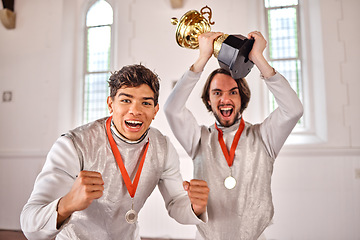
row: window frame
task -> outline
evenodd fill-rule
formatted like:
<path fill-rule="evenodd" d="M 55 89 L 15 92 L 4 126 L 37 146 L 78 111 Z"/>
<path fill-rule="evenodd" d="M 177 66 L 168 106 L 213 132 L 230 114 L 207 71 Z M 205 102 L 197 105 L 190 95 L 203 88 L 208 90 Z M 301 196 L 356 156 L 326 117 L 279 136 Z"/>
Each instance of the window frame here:
<path fill-rule="evenodd" d="M 304 108 L 303 120 L 304 124 L 301 128 L 296 126 L 286 141 L 286 145 L 295 146 L 318 144 L 327 142 L 327 113 L 326 105 L 325 78 L 323 54 L 323 50 L 320 44 L 322 42 L 321 27 L 321 20 L 318 15 L 321 12 L 319 0 L 298 0 L 297 15 L 299 54 L 301 57 L 301 67 L 303 96 L 302 103 Z M 261 0 L 260 7 L 262 8 L 263 16 L 262 24 L 264 25 L 265 38 L 268 39 L 268 35 L 267 14 L 267 9 L 264 0 Z M 269 97 L 270 92 L 266 91 L 267 96 L 264 103 L 266 106 L 270 106 Z M 268 49 L 266 49 L 266 56 L 270 63 L 270 54 Z M 268 116 L 271 112 L 269 107 L 265 107 L 265 111 Z"/>
<path fill-rule="evenodd" d="M 302 33 L 301 28 L 300 8 L 299 6 L 301 0 L 298 0 L 298 4 L 292 4 L 280 6 L 270 7 L 266 7 L 265 0 L 262 0 L 263 5 L 265 20 L 265 26 L 266 30 L 265 31 L 269 44 L 269 48 L 266 55 L 271 66 L 272 64 L 277 62 L 280 63 L 282 62 L 285 63 L 288 61 L 298 61 L 300 65 L 300 69 L 299 72 L 300 76 L 297 80 L 297 84 L 300 85 L 297 89 L 294 89 L 297 93 L 301 101 L 304 102 L 304 91 L 305 93 L 304 84 L 303 62 L 302 55 L 302 44 L 301 37 Z M 273 10 L 277 10 L 279 9 L 295 9 L 296 15 L 296 27 L 295 32 L 297 47 L 296 52 L 297 50 L 297 57 L 273 58 L 272 56 L 270 47 L 272 46 L 271 41 L 269 30 L 269 11 Z M 294 129 L 295 132 L 302 131 L 306 128 L 306 124 L 305 117 L 302 117 L 297 124 Z M 267 108 L 269 112 L 273 111 L 277 107 L 271 102 L 275 102 L 274 98 L 270 92 L 268 95 L 268 101 Z"/>
<path fill-rule="evenodd" d="M 81 103 L 79 117 L 81 124 L 85 124 L 89 122 L 94 121 L 92 120 L 86 121 L 85 117 L 85 96 L 86 78 L 92 74 L 109 74 L 113 68 L 115 55 L 114 56 L 115 43 L 114 39 L 115 33 L 114 28 L 115 30 L 115 14 L 114 7 L 111 1 L 107 0 L 101 0 L 107 2 L 112 9 L 113 15 L 113 20 L 112 24 L 101 25 L 93 26 L 87 26 L 86 22 L 88 13 L 92 6 L 100 0 L 91 0 L 87 5 L 85 9 L 83 19 L 82 17 L 83 33 L 83 53 L 82 51 L 83 57 L 83 64 L 81 82 Z M 109 66 L 108 70 L 101 71 L 97 71 L 89 72 L 88 69 L 88 30 L 91 28 L 100 27 L 104 27 L 109 25 L 110 29 L 110 39 L 109 62 Z M 106 98 L 104 98 L 104 111 L 106 107 Z"/>

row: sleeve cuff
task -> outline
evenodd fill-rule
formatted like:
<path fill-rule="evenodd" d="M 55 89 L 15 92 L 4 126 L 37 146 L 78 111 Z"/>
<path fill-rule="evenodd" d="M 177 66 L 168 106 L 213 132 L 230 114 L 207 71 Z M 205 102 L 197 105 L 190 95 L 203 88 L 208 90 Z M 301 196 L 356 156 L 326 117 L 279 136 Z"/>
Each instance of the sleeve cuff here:
<path fill-rule="evenodd" d="M 64 221 L 58 228 L 57 223 L 58 211 L 58 205 L 61 198 L 60 198 L 56 200 L 57 204 L 56 205 L 56 211 L 55 218 L 56 216 L 55 221 L 55 226 L 56 230 L 61 231 L 68 223 L 71 217 L 71 215 L 66 219 Z"/>
<path fill-rule="evenodd" d="M 272 76 L 267 78 L 266 79 L 261 72 L 260 77 L 260 78 L 264 80 L 270 80 L 271 79 L 279 73 L 273 68 L 272 68 L 274 73 L 276 73 Z"/>
<path fill-rule="evenodd" d="M 198 218 L 200 219 L 202 223 L 207 223 L 208 221 L 208 216 L 207 209 L 205 212 L 201 214 Z"/>
<path fill-rule="evenodd" d="M 194 217 L 197 219 L 197 223 L 195 223 L 196 225 L 202 223 L 207 223 L 208 221 L 208 217 L 207 208 L 206 211 L 203 213 L 199 215 L 201 216 L 197 216 L 193 210 L 191 204 L 190 205 L 191 211 Z"/>
<path fill-rule="evenodd" d="M 191 66 L 186 73 L 186 75 L 190 78 L 198 78 L 196 79 L 200 78 L 200 77 L 202 73 L 203 72 L 194 72 L 191 70 Z"/>

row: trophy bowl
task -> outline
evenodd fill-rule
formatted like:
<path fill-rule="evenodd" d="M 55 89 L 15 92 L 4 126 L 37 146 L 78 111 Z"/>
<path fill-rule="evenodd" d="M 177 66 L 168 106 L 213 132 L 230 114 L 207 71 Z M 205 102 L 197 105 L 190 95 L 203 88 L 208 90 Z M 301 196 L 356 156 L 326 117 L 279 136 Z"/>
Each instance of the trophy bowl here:
<path fill-rule="evenodd" d="M 177 18 L 172 18 L 172 24 L 177 25 L 176 36 L 176 40 L 179 46 L 190 49 L 198 49 L 199 45 L 197 36 L 203 33 L 211 31 L 211 28 L 209 23 L 202 14 L 195 10 L 190 10 L 182 16 L 178 22 Z"/>
<path fill-rule="evenodd" d="M 253 39 L 249 39 L 239 34 L 235 35 L 223 34 L 214 41 L 213 55 L 218 59 L 220 67 L 229 71 L 234 79 L 243 78 L 250 72 L 253 66 L 253 62 L 249 60 L 248 56 L 252 48 L 254 41 Z M 199 12 L 195 10 L 191 10 L 185 13 L 179 20 L 175 17 L 171 18 L 171 23 L 178 26 L 175 33 L 176 41 L 179 46 L 190 49 L 198 49 L 199 45 L 198 38 L 199 35 L 211 31 L 211 25 L 215 24 L 211 21 L 212 15 L 212 11 L 208 6 L 204 6 Z M 208 20 L 203 16 L 208 14 Z"/>

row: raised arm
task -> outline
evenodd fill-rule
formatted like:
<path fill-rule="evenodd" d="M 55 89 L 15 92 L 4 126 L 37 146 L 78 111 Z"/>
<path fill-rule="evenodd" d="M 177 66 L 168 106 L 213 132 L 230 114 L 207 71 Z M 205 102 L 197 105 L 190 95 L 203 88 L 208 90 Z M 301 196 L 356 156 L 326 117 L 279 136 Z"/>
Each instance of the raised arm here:
<path fill-rule="evenodd" d="M 267 42 L 261 33 L 257 31 L 253 31 L 248 34 L 248 39 L 253 38 L 255 41 L 251 51 L 249 54 L 249 59 L 254 63 L 261 73 L 264 78 L 269 78 L 275 75 L 275 71 L 274 70 L 269 64 L 265 58 L 263 54 L 263 52 L 266 48 Z"/>
<path fill-rule="evenodd" d="M 249 55 L 249 59 L 254 62 L 254 63 L 260 71 L 269 90 L 273 94 L 278 105 L 278 108 L 271 113 L 264 121 L 261 125 L 260 129 L 263 140 L 270 155 L 275 159 L 287 138 L 303 114 L 303 107 L 297 95 L 288 82 L 281 74 L 275 72 L 274 68 L 271 67 L 263 55 L 263 52 L 267 43 L 266 41 L 260 32 L 255 31 L 248 34 L 248 38 L 254 38 L 255 41 L 252 49 Z"/>
<path fill-rule="evenodd" d="M 199 44 L 199 56 L 191 67 L 189 71 L 186 72 L 178 82 L 164 105 L 164 111 L 170 126 L 175 136 L 188 154 L 192 157 L 200 140 L 200 133 L 201 129 L 192 113 L 186 107 L 186 103 L 188 98 L 199 79 L 204 68 L 208 61 L 211 57 L 213 52 L 213 43 L 216 38 L 222 34 L 210 32 L 209 33 L 205 33 L 198 36 Z"/>
<path fill-rule="evenodd" d="M 196 73 L 202 72 L 205 66 L 211 57 L 213 53 L 213 47 L 215 39 L 221 35 L 223 34 L 220 32 L 207 32 L 198 36 L 199 48 L 199 57 L 191 67 L 190 70 Z"/>

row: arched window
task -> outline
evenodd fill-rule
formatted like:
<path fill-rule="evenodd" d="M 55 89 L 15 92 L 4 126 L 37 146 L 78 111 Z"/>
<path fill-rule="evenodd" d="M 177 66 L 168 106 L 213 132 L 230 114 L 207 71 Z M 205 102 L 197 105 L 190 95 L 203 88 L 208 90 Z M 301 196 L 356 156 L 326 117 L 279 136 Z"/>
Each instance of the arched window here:
<path fill-rule="evenodd" d="M 266 14 L 265 16 L 268 36 L 269 50 L 269 56 L 270 64 L 277 70 L 284 75 L 303 103 L 302 64 L 300 42 L 300 28 L 298 0 L 264 0 Z M 273 111 L 277 106 L 273 96 L 270 93 L 270 111 Z M 298 123 L 298 127 L 304 127 L 304 122 L 302 117 Z"/>
<path fill-rule="evenodd" d="M 112 35 L 113 13 L 112 6 L 104 0 L 98 0 L 90 7 L 86 15 L 85 59 L 83 103 L 83 123 L 86 123 L 107 115 L 108 111 L 106 104 L 106 99 L 109 94 L 109 91 L 107 81 L 109 77 L 112 63 L 111 44 Z"/>

